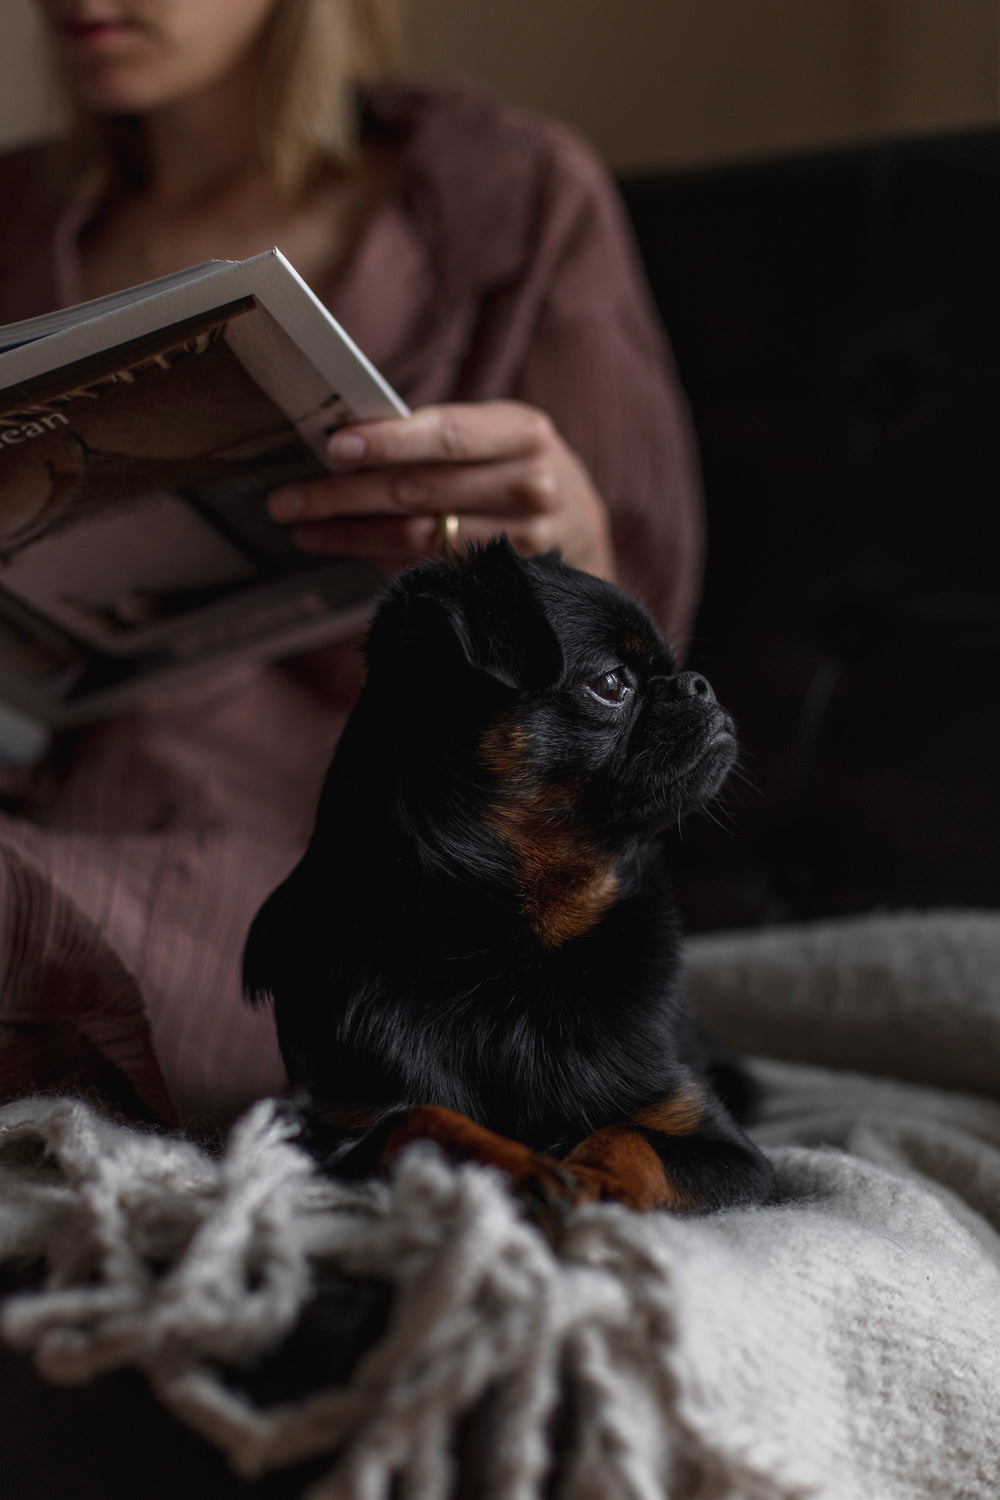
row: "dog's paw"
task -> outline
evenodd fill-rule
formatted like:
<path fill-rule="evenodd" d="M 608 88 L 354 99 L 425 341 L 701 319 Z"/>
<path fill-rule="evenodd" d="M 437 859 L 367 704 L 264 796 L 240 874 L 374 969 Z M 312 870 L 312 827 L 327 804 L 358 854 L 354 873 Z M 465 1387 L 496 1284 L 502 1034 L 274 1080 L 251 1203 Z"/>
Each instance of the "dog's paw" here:
<path fill-rule="evenodd" d="M 606 1200 L 609 1195 L 601 1174 L 588 1167 L 572 1165 L 540 1153 L 528 1153 L 523 1163 L 513 1170 L 505 1168 L 512 1187 L 523 1208 L 526 1217 L 554 1243 L 558 1240 L 570 1211 L 581 1205 Z"/>
<path fill-rule="evenodd" d="M 473 1162 L 498 1169 L 506 1176 L 527 1217 L 554 1241 L 558 1237 L 568 1212 L 581 1204 L 614 1199 L 606 1173 L 591 1165 L 561 1161 L 482 1127 L 466 1117 L 439 1106 L 420 1106 L 392 1113 L 366 1134 L 337 1165 L 340 1175 L 388 1175 L 403 1149 L 419 1140 L 433 1142 L 452 1162 Z"/>

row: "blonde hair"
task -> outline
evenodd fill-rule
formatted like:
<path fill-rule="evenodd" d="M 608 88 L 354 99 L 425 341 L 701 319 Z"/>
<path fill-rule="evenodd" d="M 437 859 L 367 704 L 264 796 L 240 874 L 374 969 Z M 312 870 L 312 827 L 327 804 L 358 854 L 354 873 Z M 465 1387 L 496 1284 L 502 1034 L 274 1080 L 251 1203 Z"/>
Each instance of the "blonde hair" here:
<path fill-rule="evenodd" d="M 279 0 L 270 20 L 258 130 L 261 159 L 274 184 L 286 192 L 295 193 L 323 164 L 347 162 L 357 146 L 357 115 L 352 85 L 384 70 L 396 54 L 398 35 L 397 0 Z"/>
<path fill-rule="evenodd" d="M 261 165 L 275 187 L 290 198 L 302 192 L 326 166 L 348 166 L 358 147 L 358 119 L 354 86 L 385 71 L 397 55 L 399 30 L 398 0 L 277 0 L 262 37 L 263 65 L 257 124 L 257 143 Z M 116 182 L 130 186 L 144 179 L 140 122 L 132 116 L 92 116 L 71 104 L 70 129 L 59 145 L 59 172 L 87 193 Z"/>

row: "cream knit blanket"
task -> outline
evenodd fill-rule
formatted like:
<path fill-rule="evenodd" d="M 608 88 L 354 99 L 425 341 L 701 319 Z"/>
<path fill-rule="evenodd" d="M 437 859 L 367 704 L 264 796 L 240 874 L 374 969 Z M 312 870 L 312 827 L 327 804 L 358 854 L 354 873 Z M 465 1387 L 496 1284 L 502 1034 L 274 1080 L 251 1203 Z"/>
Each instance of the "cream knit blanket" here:
<path fill-rule="evenodd" d="M 730 1041 L 771 1057 L 758 1068 L 770 1094 L 759 1138 L 775 1159 L 784 1201 L 769 1208 L 689 1220 L 597 1207 L 577 1211 L 557 1255 L 518 1215 L 498 1176 L 412 1148 L 391 1184 L 368 1192 L 320 1182 L 264 1103 L 245 1116 L 219 1161 L 186 1144 L 110 1124 L 74 1101 L 30 1099 L 0 1110 L 0 1257 L 44 1255 L 51 1269 L 47 1287 L 5 1303 L 1 1332 L 55 1381 L 80 1381 L 127 1363 L 143 1370 L 163 1403 L 225 1450 L 236 1469 L 249 1476 L 305 1456 L 329 1452 L 330 1469 L 309 1491 L 310 1500 L 387 1500 L 395 1479 L 408 1500 L 445 1500 L 454 1471 L 449 1442 L 457 1421 L 485 1392 L 493 1393 L 483 1500 L 535 1500 L 547 1465 L 547 1424 L 560 1393 L 569 1395 L 559 1500 L 917 1500 L 998 1500 L 1000 1479 L 1000 1103 L 1000 917 L 983 913 L 871 918 L 691 943 L 691 981 L 703 1018 Z M 346 1386 L 263 1411 L 222 1383 L 214 1366 L 268 1350 L 292 1326 L 320 1265 L 392 1281 L 396 1290 L 391 1326 Z"/>

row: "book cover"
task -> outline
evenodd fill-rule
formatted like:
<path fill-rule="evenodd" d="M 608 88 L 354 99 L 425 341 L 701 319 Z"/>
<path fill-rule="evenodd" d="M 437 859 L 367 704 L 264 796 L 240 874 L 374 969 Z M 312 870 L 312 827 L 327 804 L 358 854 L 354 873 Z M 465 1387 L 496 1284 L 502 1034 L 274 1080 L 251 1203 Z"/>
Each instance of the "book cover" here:
<path fill-rule="evenodd" d="M 266 512 L 265 497 L 276 485 L 324 472 L 327 436 L 344 422 L 406 413 L 407 409 L 277 251 L 239 263 L 214 263 L 59 314 L 0 330 L 0 624 L 0 699 L 53 727 L 110 712 L 162 681 L 175 681 L 222 662 L 288 654 L 356 629 L 379 578 L 356 559 L 305 557 Z"/>

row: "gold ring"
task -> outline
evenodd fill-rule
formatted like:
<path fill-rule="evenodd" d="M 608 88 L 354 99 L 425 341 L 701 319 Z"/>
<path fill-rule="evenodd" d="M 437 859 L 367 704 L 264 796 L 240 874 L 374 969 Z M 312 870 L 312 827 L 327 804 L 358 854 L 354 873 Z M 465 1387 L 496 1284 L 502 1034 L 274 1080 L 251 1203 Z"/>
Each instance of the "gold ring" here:
<path fill-rule="evenodd" d="M 438 549 L 441 555 L 445 557 L 456 548 L 460 524 L 458 515 L 454 513 L 447 513 L 439 516 L 437 531 Z"/>

